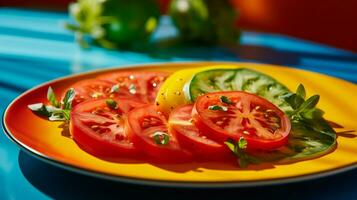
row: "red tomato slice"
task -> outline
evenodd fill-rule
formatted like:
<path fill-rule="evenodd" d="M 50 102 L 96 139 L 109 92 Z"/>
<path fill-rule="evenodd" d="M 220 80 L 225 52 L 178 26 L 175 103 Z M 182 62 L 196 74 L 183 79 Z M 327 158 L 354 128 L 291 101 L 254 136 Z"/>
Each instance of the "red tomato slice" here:
<path fill-rule="evenodd" d="M 216 139 L 220 141 L 225 141 L 229 138 L 236 140 L 243 136 L 248 142 L 248 149 L 272 149 L 277 148 L 286 144 L 291 127 L 289 119 L 280 109 L 268 101 L 256 95 L 244 92 L 236 91 L 231 92 L 221 92 L 209 93 L 201 96 L 196 100 L 195 109 L 195 121 L 196 125 Z M 226 97 L 229 103 L 222 102 L 222 98 Z"/>
<path fill-rule="evenodd" d="M 177 138 L 179 142 L 182 147 L 187 149 L 194 153 L 199 159 L 208 160 L 221 160 L 232 156 L 231 152 L 228 149 L 224 144 L 220 143 L 208 138 L 208 136 L 205 132 L 201 131 L 193 124 L 192 119 L 192 113 L 193 105 L 184 105 L 179 107 L 172 111 L 169 118 L 169 122 L 170 130 L 174 131 Z"/>
<path fill-rule="evenodd" d="M 98 79 L 108 81 L 118 85 L 119 89 L 118 91 L 122 96 L 124 95 L 130 97 L 138 98 L 145 102 L 154 102 L 157 93 L 161 85 L 169 74 L 162 72 L 118 72 L 116 73 L 105 74 L 98 77 Z"/>
<path fill-rule="evenodd" d="M 126 157 L 134 157 L 140 154 L 134 146 L 132 140 L 132 135 L 127 131 L 126 122 L 126 113 L 136 107 L 143 105 L 142 103 L 133 100 L 121 98 L 116 98 L 114 99 L 118 104 L 118 109 L 112 109 L 107 106 L 105 99 L 97 100 L 89 100 L 80 104 L 73 109 L 71 113 L 70 130 L 73 137 L 80 147 L 89 153 L 101 157 L 109 158 Z"/>
<path fill-rule="evenodd" d="M 72 104 L 74 106 L 80 103 L 89 99 L 96 99 L 109 98 L 109 96 L 114 97 L 114 95 L 111 96 L 111 92 L 110 94 L 111 89 L 114 84 L 110 82 L 101 80 L 93 79 L 88 79 L 86 80 L 80 81 L 69 87 L 74 89 L 76 94 Z M 61 96 L 64 97 L 65 93 Z"/>
<path fill-rule="evenodd" d="M 155 105 L 147 105 L 142 107 L 135 109 L 128 113 L 128 122 L 130 129 L 134 135 L 133 140 L 135 146 L 149 156 L 155 161 L 164 162 L 176 162 L 174 163 L 185 162 L 191 160 L 192 156 L 190 153 L 182 149 L 181 148 L 174 134 L 168 130 L 167 126 L 167 122 L 165 116 L 161 113 L 157 111 Z"/>

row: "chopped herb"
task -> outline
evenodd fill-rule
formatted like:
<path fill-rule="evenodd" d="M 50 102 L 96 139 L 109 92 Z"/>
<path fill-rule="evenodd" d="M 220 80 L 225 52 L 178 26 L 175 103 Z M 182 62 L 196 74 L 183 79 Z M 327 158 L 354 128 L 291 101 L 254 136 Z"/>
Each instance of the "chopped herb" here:
<path fill-rule="evenodd" d="M 211 110 L 228 111 L 228 108 L 224 106 L 214 105 L 211 106 L 209 106 L 208 109 Z"/>
<path fill-rule="evenodd" d="M 306 97 L 306 92 L 304 86 L 301 84 L 300 83 L 296 91 L 296 94 L 302 98 L 303 99 L 307 98 Z"/>
<path fill-rule="evenodd" d="M 49 86 L 47 93 L 47 98 L 51 105 L 58 108 L 60 107 L 60 103 L 58 101 L 52 88 L 50 87 Z"/>
<path fill-rule="evenodd" d="M 62 110 L 63 117 L 67 120 L 70 120 L 70 112 L 72 111 L 68 110 Z"/>
<path fill-rule="evenodd" d="M 159 131 L 158 131 L 156 132 L 155 132 L 152 136 L 156 144 L 161 145 L 167 145 L 169 142 L 170 137 L 169 136 L 167 133 Z"/>
<path fill-rule="evenodd" d="M 45 105 L 42 103 L 38 103 L 34 104 L 28 105 L 28 108 L 32 111 L 39 115 L 49 117 L 51 116 L 51 113 L 47 110 Z"/>
<path fill-rule="evenodd" d="M 237 143 L 234 140 L 230 139 L 223 143 L 227 144 L 226 145 L 237 158 L 237 162 L 240 167 L 243 168 L 247 167 L 250 163 L 255 164 L 259 163 L 260 161 L 256 158 L 246 153 L 248 152 L 244 151 L 246 150 L 248 144 L 244 137 L 240 137 Z"/>
<path fill-rule="evenodd" d="M 69 121 L 70 119 L 70 110 L 65 110 L 59 109 L 57 110 L 52 112 L 51 116 L 49 118 L 50 121 Z"/>
<path fill-rule="evenodd" d="M 238 140 L 238 145 L 239 149 L 246 149 L 247 148 L 247 144 L 248 144 L 246 140 L 245 141 L 244 137 L 240 137 L 239 142 Z"/>
<path fill-rule="evenodd" d="M 110 93 L 115 93 L 119 92 L 119 86 L 120 85 L 117 84 L 113 85 L 110 91 Z"/>
<path fill-rule="evenodd" d="M 39 103 L 28 105 L 28 108 L 36 114 L 41 116 L 46 117 L 51 121 L 64 121 L 66 122 L 70 120 L 70 113 L 72 106 L 72 102 L 75 96 L 75 92 L 73 88 L 69 89 L 66 93 L 61 103 L 58 102 L 52 88 L 50 87 L 49 86 L 47 94 L 47 98 L 51 105 L 44 105 L 43 103 Z"/>
<path fill-rule="evenodd" d="M 72 106 L 72 102 L 75 96 L 75 92 L 73 88 L 70 88 L 66 93 L 64 97 L 62 102 L 63 106 L 63 109 L 66 110 L 71 110 Z"/>
<path fill-rule="evenodd" d="M 117 109 L 118 108 L 118 104 L 115 100 L 111 99 L 107 99 L 106 102 L 107 106 L 112 109 Z"/>
<path fill-rule="evenodd" d="M 237 151 L 235 150 L 236 146 L 234 141 L 232 140 L 226 140 L 228 141 L 224 142 L 229 149 L 233 152 Z"/>
<path fill-rule="evenodd" d="M 220 98 L 221 102 L 228 104 L 232 104 L 232 101 L 226 96 L 221 96 Z"/>

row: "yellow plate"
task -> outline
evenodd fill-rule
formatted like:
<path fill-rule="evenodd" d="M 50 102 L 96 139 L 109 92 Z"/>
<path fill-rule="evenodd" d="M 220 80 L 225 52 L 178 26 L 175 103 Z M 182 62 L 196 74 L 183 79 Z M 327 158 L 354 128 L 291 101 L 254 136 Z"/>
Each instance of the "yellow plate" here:
<path fill-rule="evenodd" d="M 210 163 L 198 163 L 155 165 L 140 162 L 128 161 L 120 163 L 109 162 L 90 155 L 80 149 L 73 140 L 63 134 L 60 122 L 50 122 L 40 118 L 32 113 L 26 106 L 38 102 L 46 102 L 47 87 L 52 86 L 58 95 L 76 81 L 97 76 L 103 73 L 125 70 L 129 68 L 116 68 L 91 72 L 62 78 L 49 82 L 28 91 L 21 95 L 10 104 L 4 113 L 3 124 L 8 137 L 26 151 L 43 160 L 71 170 L 100 177 L 144 184 L 152 184 L 166 186 L 211 187 L 244 186 L 251 186 L 282 183 L 308 179 L 333 174 L 357 167 L 357 139 L 355 131 L 350 134 L 349 130 L 357 130 L 357 105 L 357 86 L 353 84 L 336 78 L 301 70 L 278 66 L 248 63 L 229 63 L 199 62 L 197 63 L 171 63 L 140 66 L 130 66 L 130 70 L 151 71 L 162 71 L 173 72 L 180 69 L 203 66 L 223 64 L 227 64 L 254 69 L 270 75 L 286 85 L 289 89 L 294 90 L 300 82 L 304 84 L 309 94 L 320 94 L 321 98 L 319 107 L 327 112 L 324 117 L 341 125 L 345 128 L 335 130 L 342 133 L 337 140 L 338 146 L 335 151 L 320 158 L 282 165 L 263 164 L 256 166 L 252 165 L 245 169 L 240 169 L 230 164 L 209 162 Z"/>

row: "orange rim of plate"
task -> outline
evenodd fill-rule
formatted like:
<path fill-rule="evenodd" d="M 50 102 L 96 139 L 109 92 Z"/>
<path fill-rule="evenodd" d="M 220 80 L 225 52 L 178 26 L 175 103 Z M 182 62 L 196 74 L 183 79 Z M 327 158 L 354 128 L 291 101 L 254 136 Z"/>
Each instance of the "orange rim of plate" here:
<path fill-rule="evenodd" d="M 351 138 L 337 137 L 338 146 L 333 152 L 318 158 L 284 165 L 279 164 L 268 167 L 258 168 L 252 167 L 242 170 L 220 163 L 208 163 L 154 165 L 146 163 L 116 163 L 105 161 L 88 154 L 80 149 L 73 140 L 61 135 L 60 123 L 47 121 L 40 118 L 27 109 L 28 104 L 40 102 L 46 102 L 46 93 L 48 86 L 52 86 L 57 94 L 76 81 L 88 78 L 92 78 L 100 74 L 118 71 L 136 70 L 173 72 L 179 69 L 208 66 L 223 65 L 230 65 L 249 68 L 265 73 L 275 78 L 293 91 L 299 83 L 303 83 L 309 94 L 320 94 L 321 98 L 319 107 L 326 111 L 326 118 L 346 127 L 337 131 L 357 130 L 357 126 L 353 121 L 357 116 L 357 109 L 352 106 L 357 98 L 357 88 L 355 84 L 332 77 L 312 72 L 280 66 L 251 63 L 223 62 L 185 62 L 183 63 L 167 63 L 125 66 L 88 72 L 60 78 L 43 84 L 27 91 L 10 103 L 4 112 L 2 124 L 7 136 L 26 152 L 44 161 L 69 170 L 92 176 L 131 183 L 160 186 L 199 187 L 243 187 L 269 185 L 309 180 L 336 174 L 357 168 L 357 137 Z M 20 116 L 15 119 L 21 121 L 21 127 L 15 124 L 13 116 L 15 111 L 22 111 Z M 63 152 L 63 145 L 74 152 L 67 151 Z M 328 88 L 322 87 L 323 83 L 329 83 Z M 176 170 L 183 168 L 189 170 Z M 353 136 L 357 136 L 355 131 Z M 36 94 L 38 96 L 30 96 Z"/>

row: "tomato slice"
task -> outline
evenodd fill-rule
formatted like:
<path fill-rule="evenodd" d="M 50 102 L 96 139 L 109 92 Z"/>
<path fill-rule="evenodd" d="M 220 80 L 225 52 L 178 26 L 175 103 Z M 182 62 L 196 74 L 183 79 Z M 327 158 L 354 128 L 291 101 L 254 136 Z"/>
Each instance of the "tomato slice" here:
<path fill-rule="evenodd" d="M 194 153 L 198 159 L 207 160 L 220 160 L 225 159 L 231 156 L 232 154 L 224 144 L 215 141 L 209 138 L 205 132 L 201 131 L 193 124 L 192 119 L 192 113 L 193 105 L 184 105 L 179 107 L 172 111 L 169 118 L 169 122 L 170 130 L 174 131 L 177 138 L 179 142 L 182 147 L 187 149 Z"/>
<path fill-rule="evenodd" d="M 137 98 L 145 102 L 154 102 L 157 93 L 161 85 L 169 74 L 162 72 L 134 72 L 130 72 L 121 72 L 106 74 L 99 76 L 98 79 L 108 81 L 118 85 L 118 93 L 122 96 L 132 97 Z"/>
<path fill-rule="evenodd" d="M 157 111 L 155 105 L 147 105 L 142 107 L 135 109 L 128 113 L 128 123 L 131 130 L 134 136 L 133 138 L 134 144 L 138 149 L 140 149 L 154 161 L 165 162 L 173 162 L 177 163 L 184 162 L 191 160 L 192 156 L 190 153 L 185 150 L 181 149 L 176 137 L 172 132 L 168 130 L 166 117 L 161 113 Z"/>
<path fill-rule="evenodd" d="M 80 103 L 89 99 L 97 99 L 108 98 L 109 96 L 114 97 L 110 92 L 112 87 L 114 84 L 110 82 L 101 80 L 93 79 L 89 79 L 81 81 L 80 81 L 69 87 L 74 89 L 76 94 L 72 104 L 74 106 Z M 61 96 L 64 97 L 65 93 Z"/>
<path fill-rule="evenodd" d="M 116 109 L 109 108 L 105 99 L 85 101 L 74 108 L 71 113 L 70 130 L 76 143 L 83 149 L 89 153 L 101 157 L 109 158 L 126 157 L 135 157 L 139 155 L 139 151 L 134 147 L 131 134 L 127 131 L 126 122 L 127 121 L 126 114 L 131 110 L 136 107 L 143 105 L 142 103 L 134 100 L 119 98 L 114 99 L 118 104 L 118 108 Z"/>
<path fill-rule="evenodd" d="M 220 141 L 224 141 L 230 138 L 231 139 L 237 140 L 241 137 L 244 137 L 248 143 L 247 149 L 272 149 L 277 148 L 286 144 L 291 127 L 289 119 L 278 107 L 266 100 L 256 95 L 239 91 L 234 91 L 232 92 L 220 92 L 208 93 L 199 97 L 195 104 L 195 122 L 197 126 L 210 133 L 210 136 Z"/>

